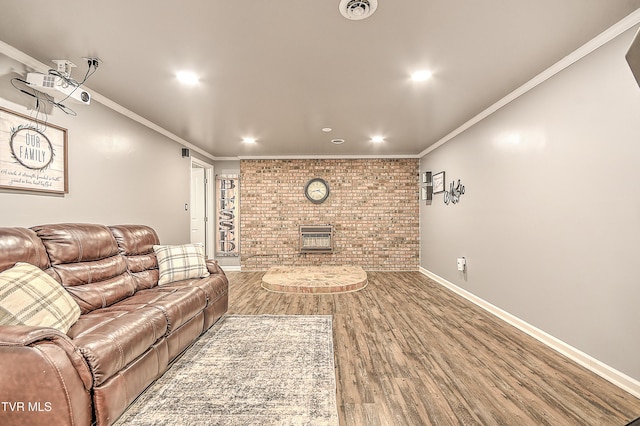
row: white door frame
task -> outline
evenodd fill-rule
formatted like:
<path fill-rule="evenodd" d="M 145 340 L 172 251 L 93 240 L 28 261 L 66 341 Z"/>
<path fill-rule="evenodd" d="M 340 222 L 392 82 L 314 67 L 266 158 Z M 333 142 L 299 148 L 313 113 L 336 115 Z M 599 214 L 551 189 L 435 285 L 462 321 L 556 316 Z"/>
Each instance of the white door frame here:
<path fill-rule="evenodd" d="M 206 218 L 205 223 L 206 253 L 208 259 L 213 259 L 215 255 L 214 237 L 215 229 L 214 225 L 215 221 L 214 190 L 214 166 L 206 162 L 193 157 L 191 157 L 191 171 L 193 168 L 193 164 L 194 164 L 205 169 L 205 216 Z M 191 200 L 191 205 L 193 205 L 193 200 Z"/>

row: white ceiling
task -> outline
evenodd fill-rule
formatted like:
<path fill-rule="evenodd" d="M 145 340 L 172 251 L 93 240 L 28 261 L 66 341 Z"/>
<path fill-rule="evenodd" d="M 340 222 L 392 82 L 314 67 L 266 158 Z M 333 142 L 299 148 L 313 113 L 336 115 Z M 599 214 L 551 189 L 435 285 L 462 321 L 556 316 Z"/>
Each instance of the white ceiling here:
<path fill-rule="evenodd" d="M 374 16 L 362 21 L 348 21 L 338 11 L 339 0 L 193 0 L 178 2 L 151 0 L 64 0 L 53 3 L 36 0 L 3 0 L 0 9 L 0 39 L 42 63 L 53 65 L 51 59 L 68 59 L 79 65 L 72 76 L 79 80 L 87 69 L 82 57 L 98 56 L 104 63 L 85 85 L 214 156 L 359 155 L 416 155 L 500 99 L 640 7 L 640 0 L 380 0 Z M 174 77 L 178 70 L 191 70 L 201 77 L 199 86 L 182 87 Z M 433 71 L 433 79 L 420 84 L 410 81 L 410 73 L 420 68 Z M 375 134 L 385 135 L 385 143 L 373 144 L 369 138 Z M 243 136 L 253 136 L 259 141 L 252 146 L 240 142 Z M 331 138 L 345 138 L 343 145 L 330 144 Z M 77 106 L 78 120 L 82 120 L 82 106 Z M 322 127 L 332 127 L 331 133 L 321 132 Z"/>

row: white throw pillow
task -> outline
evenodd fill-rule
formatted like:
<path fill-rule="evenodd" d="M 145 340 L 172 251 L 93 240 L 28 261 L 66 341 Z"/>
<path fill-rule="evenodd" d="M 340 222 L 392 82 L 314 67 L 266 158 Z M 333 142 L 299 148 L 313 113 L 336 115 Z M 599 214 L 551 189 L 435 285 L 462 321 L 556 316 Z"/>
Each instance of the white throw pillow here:
<path fill-rule="evenodd" d="M 11 268 L 0 273 L 0 325 L 22 325 L 46 327 L 54 328 L 66 333 L 69 329 L 80 317 L 80 308 L 63 286 L 46 273 L 36 266 L 26 263 L 18 262 Z"/>
<path fill-rule="evenodd" d="M 156 255 L 159 271 L 159 278 L 158 285 L 162 285 L 181 280 L 193 278 L 201 278 L 208 277 L 209 273 L 206 264 L 206 260 L 204 248 L 202 244 L 194 243 L 196 244 L 172 245 L 154 245 L 153 248 Z"/>

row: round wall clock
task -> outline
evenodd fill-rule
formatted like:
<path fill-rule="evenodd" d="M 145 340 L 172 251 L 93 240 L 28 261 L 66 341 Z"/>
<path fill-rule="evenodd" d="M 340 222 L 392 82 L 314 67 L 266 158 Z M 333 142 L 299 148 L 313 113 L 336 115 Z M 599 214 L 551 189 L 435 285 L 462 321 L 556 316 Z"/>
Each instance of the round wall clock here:
<path fill-rule="evenodd" d="M 314 203 L 319 204 L 325 201 L 329 194 L 329 187 L 326 181 L 320 178 L 314 178 L 309 181 L 305 186 L 304 193 L 308 200 Z"/>

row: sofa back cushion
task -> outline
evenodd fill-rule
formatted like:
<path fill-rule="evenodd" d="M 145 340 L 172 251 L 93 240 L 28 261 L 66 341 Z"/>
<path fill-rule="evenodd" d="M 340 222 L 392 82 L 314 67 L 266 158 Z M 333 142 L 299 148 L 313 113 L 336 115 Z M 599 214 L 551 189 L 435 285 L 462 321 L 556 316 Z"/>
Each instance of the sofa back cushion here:
<path fill-rule="evenodd" d="M 2 227 L 0 230 L 0 272 L 11 268 L 18 262 L 22 262 L 29 263 L 44 270 L 49 269 L 50 265 L 46 250 L 43 244 L 34 231 L 26 228 L 12 227 Z M 55 277 L 54 273 L 49 274 Z"/>
<path fill-rule="evenodd" d="M 95 224 L 56 224 L 38 226 L 31 228 L 41 240 L 47 251 L 51 265 L 62 283 L 78 304 L 83 314 L 99 308 L 108 306 L 134 294 L 136 289 L 132 277 L 128 272 L 124 258 L 120 256 L 115 238 L 106 226 Z"/>
<path fill-rule="evenodd" d="M 157 234 L 151 227 L 143 225 L 118 225 L 109 227 L 116 240 L 120 253 L 126 261 L 127 267 L 133 278 L 137 290 L 152 288 L 158 284 L 159 275 L 158 270 L 158 266 L 153 246 L 159 244 L 159 239 Z"/>

